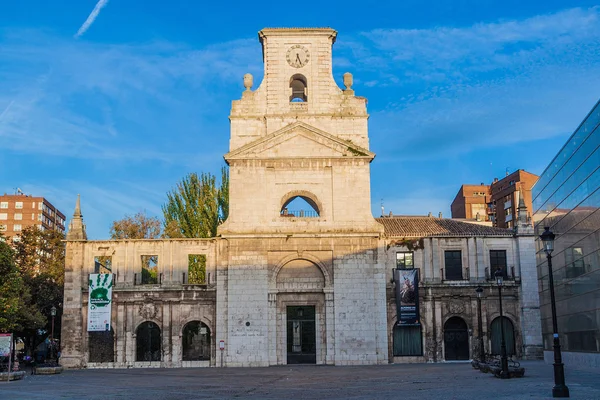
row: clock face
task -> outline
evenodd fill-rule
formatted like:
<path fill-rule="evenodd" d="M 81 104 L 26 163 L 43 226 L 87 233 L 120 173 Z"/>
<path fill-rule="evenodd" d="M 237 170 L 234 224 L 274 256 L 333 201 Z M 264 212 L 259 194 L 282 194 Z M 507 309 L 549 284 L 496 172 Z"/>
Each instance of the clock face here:
<path fill-rule="evenodd" d="M 296 68 L 300 68 L 306 65 L 309 61 L 310 57 L 309 52 L 304 46 L 298 45 L 293 45 L 287 52 L 286 58 L 289 65 Z"/>

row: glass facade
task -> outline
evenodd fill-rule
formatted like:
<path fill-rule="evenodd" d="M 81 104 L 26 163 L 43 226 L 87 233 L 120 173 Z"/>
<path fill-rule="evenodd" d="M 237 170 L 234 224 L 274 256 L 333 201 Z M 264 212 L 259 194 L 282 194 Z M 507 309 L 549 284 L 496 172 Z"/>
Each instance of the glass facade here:
<path fill-rule="evenodd" d="M 563 352 L 600 353 L 600 127 L 600 102 L 598 102 L 543 173 L 533 188 L 533 219 L 538 237 L 547 226 L 556 236 L 552 258 L 552 266 L 558 328 Z M 542 325 L 545 351 L 552 351 L 552 320 L 548 276 L 548 262 L 539 236 L 536 243 Z"/>

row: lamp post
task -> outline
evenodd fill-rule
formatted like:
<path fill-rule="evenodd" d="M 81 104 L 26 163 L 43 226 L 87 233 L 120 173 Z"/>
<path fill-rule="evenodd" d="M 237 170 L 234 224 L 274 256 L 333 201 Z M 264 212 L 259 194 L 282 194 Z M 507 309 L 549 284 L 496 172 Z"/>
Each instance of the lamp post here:
<path fill-rule="evenodd" d="M 57 311 L 56 307 L 53 304 L 50 311 L 52 319 L 51 328 L 51 348 L 50 346 L 51 352 L 51 359 L 54 359 L 54 321 Z"/>
<path fill-rule="evenodd" d="M 479 342 L 480 352 L 479 356 L 480 362 L 485 362 L 485 357 L 484 344 L 482 328 L 482 317 L 481 300 L 483 289 L 480 285 L 476 289 L 477 296 L 478 312 L 478 322 Z"/>
<path fill-rule="evenodd" d="M 505 337 L 504 328 L 504 323 L 502 303 L 502 298 L 503 272 L 501 268 L 498 268 L 495 273 L 495 277 L 498 285 L 499 295 L 499 305 L 501 328 L 500 326 L 501 334 L 501 366 L 500 379 L 506 379 L 510 378 L 508 367 L 508 362 L 507 358 Z"/>
<path fill-rule="evenodd" d="M 552 390 L 553 397 L 569 397 L 569 390 L 565 383 L 564 370 L 564 366 L 562 362 L 561 351 L 558 331 L 557 326 L 556 308 L 554 291 L 554 287 L 552 267 L 552 254 L 554 247 L 555 234 L 550 231 L 546 226 L 544 232 L 540 235 L 540 239 L 542 240 L 548 263 L 548 274 L 551 308 L 553 331 L 554 365 L 554 376 L 555 384 Z"/>

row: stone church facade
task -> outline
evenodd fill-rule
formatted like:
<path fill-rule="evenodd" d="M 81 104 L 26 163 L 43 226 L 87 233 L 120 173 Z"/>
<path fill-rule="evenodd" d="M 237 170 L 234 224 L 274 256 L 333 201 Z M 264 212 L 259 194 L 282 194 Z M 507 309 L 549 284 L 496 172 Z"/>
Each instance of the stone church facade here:
<path fill-rule="evenodd" d="M 343 74 L 344 90 L 337 87 L 332 74 L 332 46 L 337 36 L 333 29 L 265 29 L 259 32 L 265 67 L 264 79 L 255 90 L 252 75 L 245 75 L 242 98 L 232 102 L 230 150 L 224 157 L 230 168 L 230 212 L 215 238 L 87 241 L 79 200 L 67 236 L 64 314 L 62 326 L 62 364 L 68 367 L 264 366 L 297 363 L 356 365 L 472 358 L 478 354 L 479 334 L 483 334 L 486 353 L 494 349 L 493 327 L 499 314 L 492 268 L 503 258 L 507 281 L 504 290 L 504 314 L 510 323 L 516 357 L 537 357 L 542 352 L 533 231 L 524 217 L 513 231 L 430 217 L 372 217 L 370 198 L 370 164 L 376 155 L 369 150 L 366 99 L 353 94 L 351 74 Z M 114 274 L 113 300 L 110 332 L 87 332 L 88 275 L 104 268 Z M 418 268 L 420 320 L 409 329 L 399 330 L 392 272 L 397 268 Z M 191 261 L 203 260 L 203 280 L 190 282 Z M 478 331 L 476 286 L 483 286 L 482 332 Z M 297 212 L 289 209 L 300 198 L 311 208 Z M 150 259 L 155 274 L 149 279 L 144 270 Z"/>

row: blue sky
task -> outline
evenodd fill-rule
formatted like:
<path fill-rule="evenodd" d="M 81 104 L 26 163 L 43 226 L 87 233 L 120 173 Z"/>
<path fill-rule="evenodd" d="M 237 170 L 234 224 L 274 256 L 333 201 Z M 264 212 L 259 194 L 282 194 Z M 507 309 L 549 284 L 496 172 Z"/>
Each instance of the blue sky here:
<path fill-rule="evenodd" d="M 539 175 L 600 97 L 600 7 L 589 1 L 497 1 L 483 0 L 375 2 L 372 8 L 361 2 L 283 1 L 239 2 L 96 0 L 48 1 L 19 1 L 0 4 L 0 192 L 13 193 L 18 186 L 26 193 L 45 196 L 70 217 L 79 192 L 90 239 L 107 239 L 111 221 L 141 210 L 159 216 L 168 191 L 188 172 L 218 172 L 228 149 L 230 101 L 241 97 L 243 73 L 251 72 L 257 87 L 262 77 L 262 58 L 257 33 L 263 27 L 304 26 L 330 26 L 339 32 L 334 49 L 334 75 L 339 84 L 345 71 L 354 73 L 354 91 L 369 100 L 371 150 L 378 154 L 371 168 L 373 213 L 379 216 L 381 199 L 394 214 L 450 214 L 450 204 L 462 183 L 488 182 L 520 167 Z M 102 6 L 91 23 L 83 24 L 98 4 Z"/>

